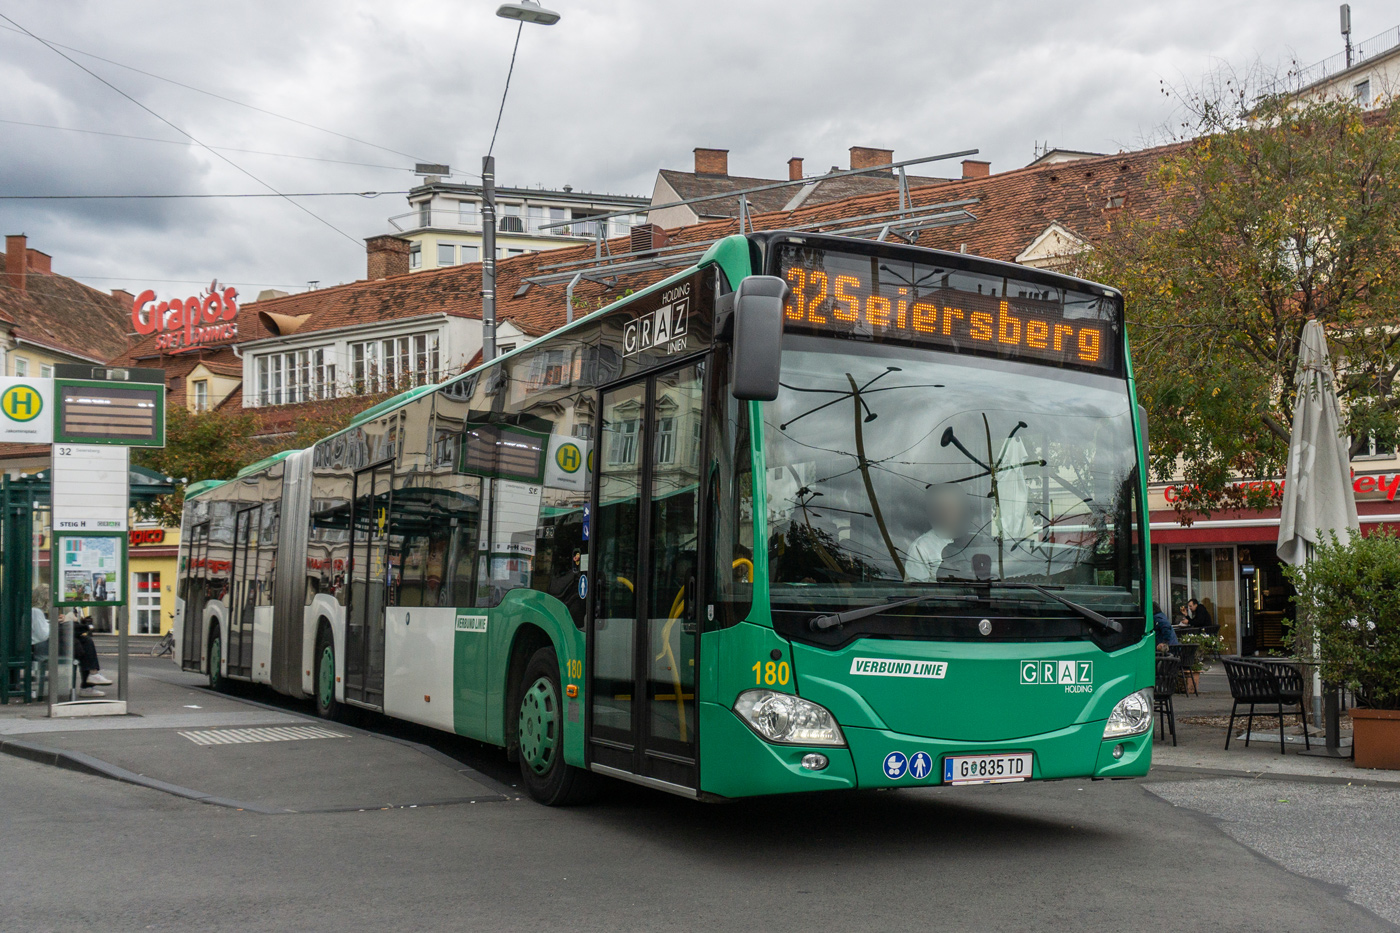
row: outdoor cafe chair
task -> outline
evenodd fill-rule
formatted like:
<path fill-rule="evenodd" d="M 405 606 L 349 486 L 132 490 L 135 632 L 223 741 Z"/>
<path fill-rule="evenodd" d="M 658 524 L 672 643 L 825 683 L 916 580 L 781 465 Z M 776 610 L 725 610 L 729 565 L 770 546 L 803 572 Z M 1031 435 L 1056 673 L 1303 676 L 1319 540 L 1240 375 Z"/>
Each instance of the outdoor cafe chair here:
<path fill-rule="evenodd" d="M 1302 675 L 1296 666 L 1280 662 L 1267 663 L 1234 657 L 1221 658 L 1226 671 L 1233 700 L 1232 710 L 1225 745 L 1228 750 L 1237 711 L 1242 704 L 1248 704 L 1249 708 L 1245 745 L 1249 745 L 1256 705 L 1276 705 L 1279 721 L 1281 754 L 1286 753 L 1283 712 L 1285 706 L 1297 706 L 1302 721 L 1305 746 L 1311 749 L 1303 703 L 1303 686 Z M 1275 713 L 1260 713 L 1271 716 Z"/>
<path fill-rule="evenodd" d="M 1179 657 L 1169 654 L 1156 657 L 1156 673 L 1154 693 L 1154 710 L 1158 715 L 1162 738 L 1170 730 L 1173 747 L 1177 744 L 1174 716 L 1173 696 L 1177 691 L 1177 682 L 1181 661 Z"/>
<path fill-rule="evenodd" d="M 1199 697 L 1199 689 L 1197 680 L 1194 691 L 1191 690 L 1192 681 L 1187 675 L 1194 667 L 1200 649 L 1198 645 L 1190 644 L 1179 644 L 1168 646 L 1171 653 L 1180 659 L 1177 693 L 1184 695 L 1193 692 Z"/>

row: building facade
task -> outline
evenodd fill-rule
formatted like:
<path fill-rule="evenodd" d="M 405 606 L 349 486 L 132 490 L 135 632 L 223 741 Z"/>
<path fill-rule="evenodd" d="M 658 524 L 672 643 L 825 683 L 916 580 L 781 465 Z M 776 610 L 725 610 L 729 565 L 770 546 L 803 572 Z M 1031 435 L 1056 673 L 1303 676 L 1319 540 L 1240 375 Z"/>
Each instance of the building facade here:
<path fill-rule="evenodd" d="M 648 200 L 634 196 L 575 192 L 568 185 L 561 189 L 497 187 L 496 196 L 498 260 L 530 252 L 557 249 L 603 238 L 628 235 L 631 227 L 644 221 L 641 212 Z M 412 189 L 408 196 L 410 210 L 388 220 L 409 246 L 406 255 L 407 271 L 416 272 L 481 261 L 482 234 L 482 186 L 454 183 L 430 175 L 423 184 Z M 636 208 L 638 213 L 600 221 L 592 217 Z M 563 223 L 562 227 L 545 226 Z"/>
<path fill-rule="evenodd" d="M 1299 97 L 1351 100 L 1364 109 L 1373 109 L 1386 106 L 1400 94 L 1400 26 L 1395 26 L 1356 45 L 1354 49 L 1342 52 L 1300 70 L 1293 79 L 1302 88 L 1296 92 Z"/>

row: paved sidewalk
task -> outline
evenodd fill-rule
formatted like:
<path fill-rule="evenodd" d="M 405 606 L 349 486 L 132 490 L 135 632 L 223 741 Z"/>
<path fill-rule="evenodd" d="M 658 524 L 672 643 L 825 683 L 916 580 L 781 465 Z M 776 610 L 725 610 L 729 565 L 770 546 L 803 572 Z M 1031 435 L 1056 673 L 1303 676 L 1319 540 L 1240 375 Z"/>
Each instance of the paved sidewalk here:
<path fill-rule="evenodd" d="M 1217 663 L 1200 678 L 1200 694 L 1174 696 L 1178 745 L 1172 746 L 1170 735 L 1157 739 L 1153 751 L 1153 776 L 1160 777 L 1170 773 L 1218 774 L 1343 783 L 1372 784 L 1380 786 L 1400 785 L 1400 771 L 1358 769 L 1349 758 L 1335 759 L 1298 754 L 1305 748 L 1300 735 L 1287 735 L 1287 753 L 1280 753 L 1276 718 L 1257 718 L 1248 748 L 1243 742 L 1244 721 L 1237 719 L 1229 750 L 1225 749 L 1226 726 L 1232 702 L 1223 668 Z M 1321 733 L 1309 726 L 1314 750 L 1325 744 Z M 1349 733 L 1344 739 L 1343 753 L 1349 752 Z M 1193 720 L 1220 720 L 1216 722 L 1193 722 Z"/>
<path fill-rule="evenodd" d="M 266 813 L 316 812 L 462 804 L 513 799 L 515 795 L 495 781 L 425 746 L 207 691 L 199 677 L 179 672 L 168 659 L 131 659 L 130 715 L 50 720 L 43 706 L 0 706 L 0 751 L 34 760 L 134 783 L 208 803 Z"/>

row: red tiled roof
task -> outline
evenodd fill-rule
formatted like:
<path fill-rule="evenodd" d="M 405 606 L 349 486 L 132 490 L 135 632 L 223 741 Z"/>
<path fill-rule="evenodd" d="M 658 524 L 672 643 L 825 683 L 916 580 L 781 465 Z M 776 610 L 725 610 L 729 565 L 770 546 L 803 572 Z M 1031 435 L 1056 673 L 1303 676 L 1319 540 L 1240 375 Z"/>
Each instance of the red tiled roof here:
<path fill-rule="evenodd" d="M 1163 156 L 1180 148 L 1179 144 L 1142 151 L 1020 169 L 982 178 L 961 179 L 911 189 L 910 196 L 915 207 L 975 197 L 978 202 L 968 208 L 975 219 L 957 225 L 926 230 L 917 239 L 921 245 L 1011 261 L 1052 223 L 1058 223 L 1092 244 L 1116 217 L 1153 210 L 1156 200 L 1149 176 Z M 271 336 L 256 319 L 259 311 L 309 316 L 297 334 L 437 313 L 480 318 L 481 265 L 468 264 L 315 290 L 240 306 L 238 343 Z M 541 267 L 592 257 L 595 247 L 591 244 L 507 258 L 497 263 L 497 315 L 531 336 L 543 335 L 565 324 L 565 284 L 535 284 L 519 295 L 523 279 L 539 274 Z M 793 212 L 774 211 L 753 215 L 753 228 L 775 230 L 894 210 L 900 205 L 897 190 L 802 206 Z M 611 288 L 585 279 L 575 287 L 575 304 L 580 315 L 670 274 L 673 269 L 619 275 Z M 232 370 L 239 365 L 228 341 L 193 352 L 165 355 L 172 401 L 183 400 L 183 378 L 200 360 Z M 737 232 L 737 219 L 721 219 L 668 231 L 671 245 L 700 244 Z M 162 365 L 151 336 L 118 358 L 127 365 Z M 607 242 L 612 253 L 624 253 L 631 249 L 627 237 Z M 1123 207 L 1109 207 L 1111 198 L 1123 197 Z"/>
<path fill-rule="evenodd" d="M 125 300 L 90 287 L 69 277 L 29 268 L 25 277 L 25 290 L 21 292 L 12 287 L 7 279 L 0 277 L 0 319 L 13 325 L 15 337 L 58 352 L 89 359 L 106 360 L 126 349 L 129 344 L 130 308 Z M 0 269 L 4 264 L 4 253 L 0 253 Z"/>
<path fill-rule="evenodd" d="M 230 355 L 221 354 L 199 360 L 191 370 L 201 365 L 214 374 L 241 379 L 243 374 L 243 367 L 237 359 Z"/>

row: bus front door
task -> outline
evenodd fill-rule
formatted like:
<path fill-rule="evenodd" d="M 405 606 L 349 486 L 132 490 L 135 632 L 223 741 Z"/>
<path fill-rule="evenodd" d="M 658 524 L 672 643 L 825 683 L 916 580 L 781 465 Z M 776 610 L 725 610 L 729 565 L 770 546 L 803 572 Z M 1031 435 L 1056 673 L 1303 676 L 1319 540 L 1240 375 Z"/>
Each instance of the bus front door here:
<path fill-rule="evenodd" d="M 698 635 L 697 562 L 704 367 L 694 364 L 602 393 L 595 471 L 596 504 L 592 546 L 592 610 L 589 614 L 590 715 L 589 754 L 592 765 L 688 788 L 698 787 L 695 687 Z"/>
<path fill-rule="evenodd" d="M 344 670 L 344 696 L 352 702 L 377 708 L 383 707 L 385 664 L 385 640 L 384 611 L 389 580 L 388 529 L 393 464 L 382 464 L 356 473 L 352 500 L 350 588 L 346 630 Z"/>

